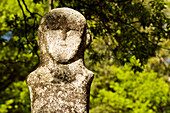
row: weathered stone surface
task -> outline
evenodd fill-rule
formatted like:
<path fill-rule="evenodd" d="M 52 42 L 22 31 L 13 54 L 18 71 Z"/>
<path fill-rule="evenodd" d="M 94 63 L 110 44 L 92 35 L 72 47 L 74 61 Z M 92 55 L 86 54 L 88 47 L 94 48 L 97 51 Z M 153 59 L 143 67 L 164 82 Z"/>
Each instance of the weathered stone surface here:
<path fill-rule="evenodd" d="M 93 73 L 87 69 L 84 65 L 83 56 L 84 58 L 84 52 L 85 48 L 89 45 L 91 39 L 90 35 L 90 31 L 88 29 L 87 25 L 86 20 L 83 15 L 76 11 L 72 9 L 68 8 L 59 8 L 50 11 L 44 15 L 41 21 L 38 31 L 38 44 L 40 48 L 40 55 L 41 61 L 39 66 L 36 70 L 29 74 L 27 80 L 27 84 L 29 88 L 30 92 L 31 102 L 31 109 L 32 113 L 88 113 L 90 86 L 93 79 Z"/>

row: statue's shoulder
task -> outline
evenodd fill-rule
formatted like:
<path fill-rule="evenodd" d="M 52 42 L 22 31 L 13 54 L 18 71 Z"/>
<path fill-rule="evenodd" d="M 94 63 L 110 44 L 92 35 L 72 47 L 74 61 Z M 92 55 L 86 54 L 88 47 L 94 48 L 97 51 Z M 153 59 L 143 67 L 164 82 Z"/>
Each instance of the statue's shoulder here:
<path fill-rule="evenodd" d="M 31 82 L 35 81 L 34 82 L 36 81 L 37 82 L 41 81 L 41 76 L 47 73 L 47 69 L 45 67 L 41 66 L 39 67 L 28 75 L 26 80 L 28 85 L 28 83 L 31 84 L 29 83 L 34 84 Z"/>
<path fill-rule="evenodd" d="M 41 66 L 39 67 L 35 70 L 31 72 L 28 76 L 29 77 L 36 76 L 40 74 L 42 69 L 43 71 L 44 69 L 45 68 Z"/>
<path fill-rule="evenodd" d="M 84 73 L 87 77 L 88 76 L 89 79 L 93 79 L 94 77 L 94 73 L 86 68 L 84 68 Z"/>
<path fill-rule="evenodd" d="M 88 73 L 89 76 L 93 77 L 94 75 L 95 74 L 91 71 L 87 69 Z"/>

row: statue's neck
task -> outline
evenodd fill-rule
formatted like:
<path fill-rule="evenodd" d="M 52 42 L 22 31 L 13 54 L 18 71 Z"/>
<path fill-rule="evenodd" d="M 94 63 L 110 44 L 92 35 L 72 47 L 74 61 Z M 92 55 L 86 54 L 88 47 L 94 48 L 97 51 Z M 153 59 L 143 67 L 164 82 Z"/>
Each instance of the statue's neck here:
<path fill-rule="evenodd" d="M 53 69 L 57 68 L 58 67 L 67 67 L 71 68 L 75 70 L 81 67 L 81 68 L 84 67 L 84 63 L 83 59 L 79 59 L 75 61 L 70 63 L 57 63 L 53 61 L 52 60 L 45 64 L 48 68 Z"/>
<path fill-rule="evenodd" d="M 49 72 L 52 77 L 51 82 L 58 83 L 58 84 L 65 83 L 69 83 L 75 80 L 76 79 L 75 76 L 77 74 L 83 74 L 85 67 L 83 64 L 83 60 L 82 59 L 78 59 L 80 60 L 77 60 L 71 63 L 65 64 L 58 64 L 53 62 L 49 62 L 49 63 L 44 65 L 43 68 L 47 68 L 48 71 L 47 72 L 48 74 Z"/>

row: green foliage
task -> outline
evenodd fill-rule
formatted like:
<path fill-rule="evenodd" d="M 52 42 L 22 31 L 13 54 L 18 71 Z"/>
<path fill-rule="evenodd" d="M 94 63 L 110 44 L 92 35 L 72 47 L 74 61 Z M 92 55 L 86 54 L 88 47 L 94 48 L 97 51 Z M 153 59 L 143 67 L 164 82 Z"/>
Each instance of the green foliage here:
<path fill-rule="evenodd" d="M 1 67 L 0 76 L 0 83 L 2 84 L 0 87 L 3 91 L 4 90 L 15 81 L 23 81 L 30 72 L 36 68 L 39 62 L 38 48 L 36 40 L 37 38 L 37 33 L 35 33 L 35 30 L 37 30 L 39 22 L 41 18 L 40 14 L 41 15 L 44 15 L 47 11 L 45 5 L 41 2 L 40 2 L 36 4 L 31 0 L 26 0 L 23 2 L 19 0 L 18 1 L 4 0 L 0 3 L 1 8 L 0 11 L 0 36 L 1 34 L 0 43 L 0 69 Z M 11 39 L 7 40 L 1 37 L 7 37 Z M 11 32 L 11 34 L 9 37 L 9 32 Z"/>
<path fill-rule="evenodd" d="M 107 75 L 100 76 L 94 83 L 91 92 L 91 113 L 95 113 L 93 112 L 100 113 L 162 113 L 166 111 L 168 103 L 170 100 L 168 100 L 169 96 L 168 94 L 169 92 L 169 85 L 156 73 L 152 71 L 150 72 L 146 71 L 140 72 L 139 71 L 135 72 L 131 69 L 134 64 L 140 65 L 139 60 L 135 60 L 133 56 L 130 63 L 126 63 L 125 66 L 117 67 L 113 65 L 107 68 L 110 72 L 112 72 Z"/>
<path fill-rule="evenodd" d="M 168 49 L 170 44 L 170 40 L 164 40 L 166 41 L 162 41 L 164 42 L 160 44 L 162 48 L 158 51 L 157 50 L 156 55 L 159 57 L 153 57 L 148 60 L 148 65 L 147 63 L 148 67 L 149 67 L 159 74 L 163 74 L 164 76 L 168 77 L 170 73 L 170 61 L 167 60 L 170 59 L 170 51 Z"/>
<path fill-rule="evenodd" d="M 28 88 L 25 81 L 20 81 L 16 82 L 13 82 L 9 87 L 5 89 L 6 90 L 0 93 L 1 97 L 0 102 L 0 113 L 30 113 L 30 101 Z"/>
<path fill-rule="evenodd" d="M 35 30 L 37 30 L 39 22 L 41 18 L 40 14 L 41 15 L 45 15 L 44 14 L 48 9 L 44 7 L 49 7 L 40 2 L 36 4 L 31 0 L 25 0 L 26 6 L 23 4 L 25 3 L 20 0 L 18 3 L 17 0 L 1 0 L 0 5 L 0 40 L 0 75 L 0 91 L 1 89 L 0 98 L 0 113 L 30 113 L 30 102 L 28 88 L 24 80 L 25 80 L 27 75 L 37 67 L 39 61 L 38 48 L 36 40 L 37 38 L 37 33 L 35 33 Z M 2 37 L 6 37 L 11 39 L 5 39 Z M 19 2 L 21 5 L 21 7 L 19 6 Z M 29 7 L 29 11 L 27 8 L 25 7 Z M 11 32 L 11 34 L 8 33 Z M 21 8 L 22 7 L 23 11 Z"/>
<path fill-rule="evenodd" d="M 96 40 L 102 39 L 104 42 L 102 46 L 105 52 L 105 58 L 109 58 L 114 56 L 115 59 L 120 61 L 122 65 L 125 63 L 124 59 L 126 59 L 126 63 L 134 54 L 138 60 L 139 59 L 142 64 L 146 63 L 148 58 L 155 56 L 155 51 L 159 48 L 158 44 L 162 38 L 168 39 L 170 34 L 169 23 L 169 19 L 165 16 L 164 12 L 165 8 L 165 2 L 162 0 L 128 0 L 124 2 L 117 0 L 113 2 L 105 1 L 97 1 L 85 0 L 87 1 L 81 0 L 80 2 L 76 2 L 72 1 L 72 2 L 66 0 L 64 3 L 61 0 L 61 6 L 65 6 L 72 7 L 77 10 L 83 13 L 89 21 L 88 23 L 93 34 Z M 166 29 L 163 25 L 167 24 Z"/>

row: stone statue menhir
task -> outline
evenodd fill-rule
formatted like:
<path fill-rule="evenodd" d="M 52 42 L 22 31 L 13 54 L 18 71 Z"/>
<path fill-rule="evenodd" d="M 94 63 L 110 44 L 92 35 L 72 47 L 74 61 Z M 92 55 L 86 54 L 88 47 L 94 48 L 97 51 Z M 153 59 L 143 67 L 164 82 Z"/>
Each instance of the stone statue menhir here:
<path fill-rule="evenodd" d="M 84 58 L 84 50 L 89 44 L 91 40 L 91 36 L 87 24 L 85 17 L 77 11 L 69 8 L 58 8 L 52 10 L 45 14 L 41 21 L 40 25 L 38 29 L 38 44 L 40 48 L 40 64 L 38 68 L 34 71 L 30 73 L 27 79 L 27 84 L 29 88 L 30 92 L 31 102 L 31 112 L 34 113 L 89 113 L 89 101 L 90 89 L 91 83 L 93 79 L 93 73 L 87 69 L 84 65 L 83 56 Z"/>

